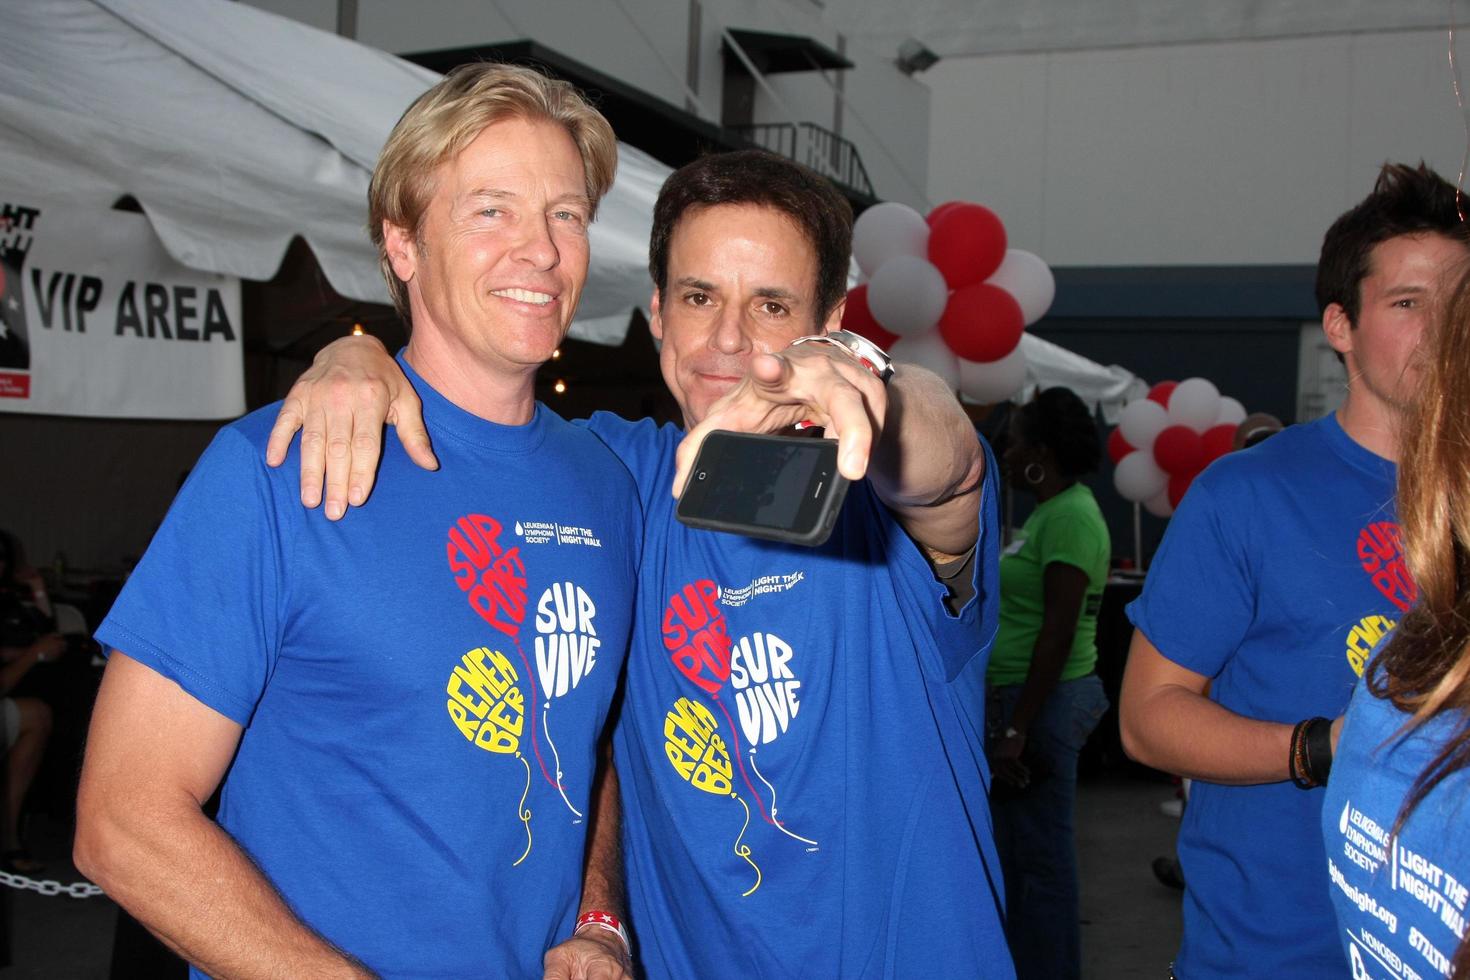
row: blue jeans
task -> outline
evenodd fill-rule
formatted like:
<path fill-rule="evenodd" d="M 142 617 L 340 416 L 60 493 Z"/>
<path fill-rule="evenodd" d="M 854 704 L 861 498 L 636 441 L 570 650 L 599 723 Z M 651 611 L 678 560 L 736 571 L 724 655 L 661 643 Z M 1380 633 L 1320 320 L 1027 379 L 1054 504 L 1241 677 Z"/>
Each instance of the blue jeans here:
<path fill-rule="evenodd" d="M 1073 980 L 1080 976 L 1080 912 L 1074 821 L 1078 752 L 1109 705 L 1098 676 L 1093 674 L 1059 683 L 1029 728 L 1025 759 L 1033 762 L 1032 783 L 1017 794 L 993 793 L 991 808 L 1007 896 L 1007 935 L 1019 980 Z M 994 728 L 993 739 L 1006 727 L 1022 688 L 1020 684 L 991 688 L 987 716 Z M 1050 772 L 1038 778 L 1041 769 Z"/>

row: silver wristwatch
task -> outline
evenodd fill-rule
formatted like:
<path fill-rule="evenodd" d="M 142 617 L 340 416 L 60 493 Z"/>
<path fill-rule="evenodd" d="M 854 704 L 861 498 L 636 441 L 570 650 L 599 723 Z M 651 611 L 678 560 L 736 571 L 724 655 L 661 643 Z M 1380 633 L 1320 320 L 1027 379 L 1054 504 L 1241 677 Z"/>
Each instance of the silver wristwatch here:
<path fill-rule="evenodd" d="M 873 342 L 854 332 L 843 330 L 837 330 L 826 334 L 810 335 L 797 338 L 789 346 L 794 347 L 807 342 L 824 343 L 837 347 L 856 359 L 884 383 L 888 383 L 894 372 L 893 363 L 889 355 Z"/>

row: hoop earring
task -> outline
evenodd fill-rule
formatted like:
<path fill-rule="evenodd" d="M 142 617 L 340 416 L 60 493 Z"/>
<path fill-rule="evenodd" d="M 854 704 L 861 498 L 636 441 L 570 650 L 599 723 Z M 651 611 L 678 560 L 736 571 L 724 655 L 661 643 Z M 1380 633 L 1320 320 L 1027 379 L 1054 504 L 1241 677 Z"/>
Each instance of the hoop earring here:
<path fill-rule="evenodd" d="M 1046 474 L 1045 469 L 1039 463 L 1033 462 L 1028 464 L 1023 471 L 1023 478 L 1031 485 L 1038 485 L 1044 481 Z"/>

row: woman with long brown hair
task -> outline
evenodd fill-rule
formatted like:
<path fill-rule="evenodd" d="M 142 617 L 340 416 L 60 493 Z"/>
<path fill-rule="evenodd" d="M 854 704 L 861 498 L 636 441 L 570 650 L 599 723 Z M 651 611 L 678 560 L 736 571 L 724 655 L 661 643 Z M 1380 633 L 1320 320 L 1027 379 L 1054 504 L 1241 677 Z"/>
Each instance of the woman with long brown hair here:
<path fill-rule="evenodd" d="M 1418 587 L 1418 601 L 1370 663 L 1348 709 L 1322 814 L 1331 891 L 1353 977 L 1401 976 L 1395 958 L 1419 974 L 1470 978 L 1470 743 L 1470 275 L 1461 280 L 1423 355 L 1420 398 L 1404 419 L 1397 502 L 1407 565 Z"/>

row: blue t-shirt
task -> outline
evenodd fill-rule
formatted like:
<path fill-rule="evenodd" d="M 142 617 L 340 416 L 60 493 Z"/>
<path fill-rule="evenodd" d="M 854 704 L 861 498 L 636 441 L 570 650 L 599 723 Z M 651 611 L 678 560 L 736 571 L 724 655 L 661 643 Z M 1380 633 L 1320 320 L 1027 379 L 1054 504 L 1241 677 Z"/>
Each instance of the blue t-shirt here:
<path fill-rule="evenodd" d="M 264 446 L 277 408 L 265 408 L 222 430 L 201 459 L 102 628 L 98 639 L 172 679 L 198 700 L 245 727 L 224 787 L 219 821 L 259 865 L 303 922 L 387 977 L 540 976 L 543 951 L 571 934 L 580 895 L 586 819 L 596 748 L 626 651 L 639 556 L 641 515 L 629 473 L 598 440 L 539 405 L 526 426 L 498 426 L 464 412 L 429 388 L 403 364 L 420 397 L 441 469 L 423 472 L 389 439 L 376 489 L 368 503 L 336 524 L 299 505 L 297 449 L 278 470 L 264 465 Z"/>
<path fill-rule="evenodd" d="M 1336 935 L 1346 951 L 1354 979 L 1449 976 L 1449 966 L 1464 935 L 1470 911 L 1470 770 L 1461 770 L 1437 785 L 1414 809 L 1395 838 L 1388 837 L 1415 781 L 1466 721 L 1462 713 L 1447 712 L 1413 731 L 1406 739 L 1398 736 L 1410 717 L 1360 684 L 1353 696 L 1335 756 L 1322 814 L 1330 890 L 1340 928 Z"/>
<path fill-rule="evenodd" d="M 687 528 L 675 520 L 671 490 L 681 430 L 598 413 L 589 425 L 634 472 L 648 521 L 634 635 L 615 749 L 622 789 L 627 888 L 641 966 L 650 978 L 1013 977 L 1002 928 L 1002 888 L 988 808 L 988 773 L 982 747 L 985 667 L 997 616 L 996 466 L 988 458 L 974 596 L 956 617 L 944 609 L 945 587 L 866 481 L 852 486 L 831 539 L 815 549 Z"/>
<path fill-rule="evenodd" d="M 1233 712 L 1253 719 L 1292 724 L 1312 716 L 1334 717 L 1342 712 L 1373 645 L 1415 601 L 1392 508 L 1396 467 L 1354 442 L 1332 416 L 1292 427 L 1253 448 L 1221 458 L 1195 480 L 1168 528 L 1139 598 L 1127 608 L 1133 623 L 1166 658 L 1211 680 L 1210 697 Z M 1288 781 L 1250 786 L 1226 786 L 1196 780 L 1181 826 L 1178 849 L 1187 885 L 1183 909 L 1184 935 L 1175 970 L 1180 978 L 1338 975 L 1344 968 L 1327 891 L 1315 869 L 1325 860 L 1318 826 L 1323 791 L 1300 791 Z"/>

